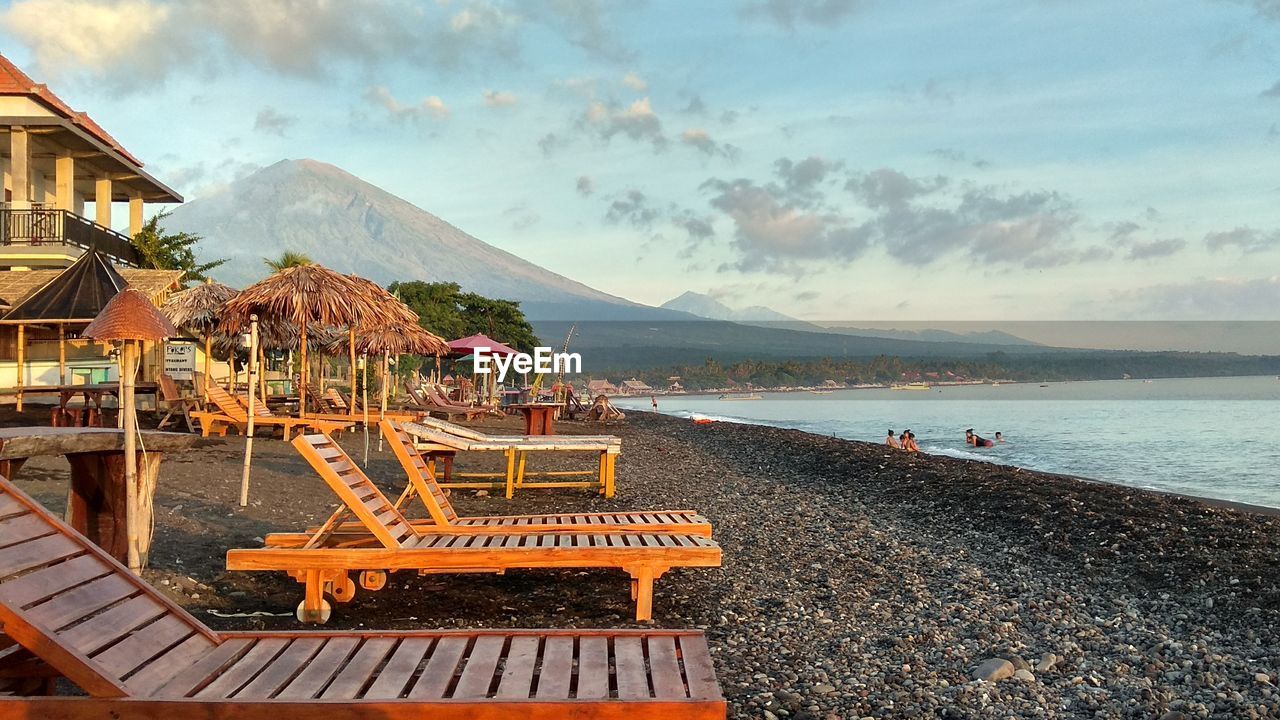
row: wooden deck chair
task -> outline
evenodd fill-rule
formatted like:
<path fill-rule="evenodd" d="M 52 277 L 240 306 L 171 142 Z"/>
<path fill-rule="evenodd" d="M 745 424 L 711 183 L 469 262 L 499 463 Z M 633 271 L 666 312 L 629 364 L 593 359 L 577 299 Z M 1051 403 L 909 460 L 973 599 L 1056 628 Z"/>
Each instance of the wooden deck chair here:
<path fill-rule="evenodd" d="M 297 436 L 292 443 L 370 534 L 368 544 L 358 547 L 272 547 L 230 550 L 227 554 L 227 570 L 254 571 L 285 571 L 305 586 L 305 596 L 298 614 L 304 621 L 323 622 L 328 608 L 325 591 L 341 603 L 353 599 L 356 587 L 348 574 L 358 572 L 361 586 L 372 591 L 385 585 L 385 571 L 416 571 L 422 574 L 493 572 L 502 573 L 510 569 L 547 568 L 617 568 L 629 573 L 638 622 L 652 620 L 653 582 L 672 567 L 719 567 L 722 549 L 713 541 L 700 535 L 657 533 L 609 533 L 585 531 L 536 533 L 425 533 L 418 530 L 330 437 L 320 435 Z"/>
<path fill-rule="evenodd" d="M 456 720 L 507 717 L 529 720 L 647 718 L 724 719 L 726 711 L 704 635 L 688 630 L 559 630 L 307 632 L 214 632 L 5 480 L 0 477 L 0 621 L 11 644 L 0 662 L 11 675 L 2 684 L 11 694 L 0 696 L 0 718 L 155 720 L 161 718 L 280 720 L 331 718 Z M 14 682 L 61 675 L 82 691 L 81 695 L 48 696 L 49 682 Z"/>
<path fill-rule="evenodd" d="M 428 462 L 415 447 L 412 439 L 396 421 L 384 420 L 379 423 L 380 433 L 387 441 L 408 478 L 408 484 L 394 505 L 402 511 L 414 497 L 419 498 L 429 514 L 429 518 L 409 520 L 419 532 L 482 533 L 533 533 L 556 532 L 626 532 L 675 533 L 711 537 L 712 531 L 709 521 L 695 511 L 688 510 L 599 513 L 579 513 L 460 517 L 452 506 L 445 490 L 437 483 L 435 473 Z M 333 519 L 333 538 L 340 543 L 367 536 L 369 532 L 359 523 L 343 523 Z M 287 543 L 305 543 L 314 541 L 318 534 L 311 530 L 309 534 L 269 536 L 266 541 L 268 545 L 281 546 Z"/>
<path fill-rule="evenodd" d="M 247 410 L 240 402 L 223 388 L 213 383 L 206 384 L 209 401 L 217 408 L 217 412 L 207 411 L 191 413 L 193 417 L 201 424 L 202 435 L 207 436 L 214 434 L 225 435 L 227 430 L 233 428 L 242 433 L 247 430 L 248 417 Z M 260 410 L 255 402 L 255 427 L 280 428 L 286 440 L 290 438 L 294 430 L 311 430 L 327 434 L 351 427 L 353 423 L 322 419 L 298 418 L 273 415 L 264 405 Z"/>
<path fill-rule="evenodd" d="M 348 402 L 347 397 L 336 388 L 332 386 L 325 389 L 324 396 L 329 404 L 336 412 L 343 413 L 350 412 L 353 406 Z"/>
<path fill-rule="evenodd" d="M 179 415 L 185 422 L 188 432 L 195 432 L 191 414 L 192 410 L 198 410 L 202 403 L 195 397 L 183 395 L 172 377 L 166 373 L 160 373 L 158 379 L 161 396 L 158 405 L 158 411 L 166 412 L 158 423 L 157 429 L 163 429 L 172 422 L 177 422 L 175 415 Z"/>
<path fill-rule="evenodd" d="M 489 413 L 492 409 L 488 407 L 473 406 L 457 403 L 451 400 L 436 386 L 428 384 L 423 388 L 423 398 L 430 404 L 448 413 L 463 415 L 467 421 Z"/>
<path fill-rule="evenodd" d="M 501 488 L 509 500 L 517 488 L 594 488 L 607 498 L 613 498 L 616 488 L 616 461 L 621 452 L 621 440 L 615 436 L 552 435 L 548 436 L 501 436 L 489 435 L 433 418 L 423 418 L 417 421 L 403 424 L 403 430 L 416 438 L 416 447 L 431 454 L 454 452 L 502 452 L 506 460 L 505 473 L 458 473 L 459 482 L 448 476 L 441 486 L 458 488 Z M 540 472 L 527 472 L 528 454 L 532 452 L 583 452 L 597 454 L 598 460 L 594 469 Z M 572 477 L 590 477 L 592 480 L 573 480 Z"/>

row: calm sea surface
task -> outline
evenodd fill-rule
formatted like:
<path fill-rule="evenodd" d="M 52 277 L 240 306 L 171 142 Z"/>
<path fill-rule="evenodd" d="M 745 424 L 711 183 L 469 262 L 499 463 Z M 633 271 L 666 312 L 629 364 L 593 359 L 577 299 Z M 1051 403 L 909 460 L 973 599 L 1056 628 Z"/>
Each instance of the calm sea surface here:
<path fill-rule="evenodd" d="M 856 440 L 881 442 L 887 430 L 913 429 L 922 451 L 1099 479 L 1132 486 L 1280 507 L 1280 378 L 1266 377 L 1107 381 L 940 387 L 927 391 L 841 390 L 823 396 L 811 393 L 766 393 L 756 401 L 721 401 L 718 395 L 658 396 L 660 413 L 771 425 Z M 964 429 L 971 427 L 988 439 L 1001 430 L 1007 443 L 977 450 L 964 444 Z M 649 410 L 649 398 L 618 399 L 619 407 Z"/>

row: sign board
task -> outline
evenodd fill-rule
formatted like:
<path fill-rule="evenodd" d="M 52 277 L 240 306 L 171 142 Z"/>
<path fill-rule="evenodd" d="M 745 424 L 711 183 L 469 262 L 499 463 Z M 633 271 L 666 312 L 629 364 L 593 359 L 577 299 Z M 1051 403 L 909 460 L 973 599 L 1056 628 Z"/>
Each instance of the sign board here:
<path fill-rule="evenodd" d="M 164 372 L 176 380 L 192 380 L 196 368 L 195 345 L 188 343 L 167 343 L 165 347 L 164 366 Z"/>

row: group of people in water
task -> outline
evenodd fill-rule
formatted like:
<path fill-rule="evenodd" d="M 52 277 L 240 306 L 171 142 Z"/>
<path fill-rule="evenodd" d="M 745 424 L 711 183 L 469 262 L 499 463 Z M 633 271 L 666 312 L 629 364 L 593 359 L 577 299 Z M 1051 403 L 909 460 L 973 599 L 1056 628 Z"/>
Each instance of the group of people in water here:
<path fill-rule="evenodd" d="M 916 442 L 914 433 L 909 429 L 896 436 L 894 430 L 888 429 L 884 444 L 891 448 L 903 450 L 907 452 L 920 452 L 919 447 Z M 992 440 L 977 435 L 971 427 L 965 431 L 966 444 L 975 447 L 990 447 L 1004 443 L 1002 432 L 996 432 Z"/>
<path fill-rule="evenodd" d="M 889 447 L 903 450 L 907 452 L 919 452 L 919 448 L 916 443 L 914 433 L 910 430 L 904 430 L 899 436 L 895 436 L 894 430 L 889 429 L 887 435 L 885 443 Z"/>

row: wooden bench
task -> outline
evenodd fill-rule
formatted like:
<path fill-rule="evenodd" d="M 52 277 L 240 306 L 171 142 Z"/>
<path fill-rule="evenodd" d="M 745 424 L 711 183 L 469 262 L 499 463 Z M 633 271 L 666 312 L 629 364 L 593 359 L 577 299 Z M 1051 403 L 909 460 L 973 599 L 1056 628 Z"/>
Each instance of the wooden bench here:
<path fill-rule="evenodd" d="M 1 688 L 15 694 L 0 696 L 0 718 L 155 720 L 169 718 L 272 720 L 328 718 L 471 720 L 516 716 L 528 720 L 651 718 L 724 719 L 726 710 L 703 633 L 694 631 L 535 630 L 370 632 L 214 632 L 60 521 L 5 479 L 0 477 L 0 618 L 10 647 L 0 650 Z M 63 676 L 85 694 L 78 696 L 49 696 L 49 677 Z"/>
<path fill-rule="evenodd" d="M 516 488 L 595 488 L 608 499 L 615 495 L 616 461 L 621 452 L 621 440 L 614 436 L 557 435 L 543 436 L 493 436 L 433 418 L 423 418 L 403 425 L 405 431 L 417 439 L 416 447 L 425 453 L 433 470 L 436 459 L 444 459 L 446 466 L 442 487 L 502 489 L 507 499 L 513 498 Z M 588 470 L 530 472 L 526 470 L 528 455 L 532 452 L 582 452 L 598 454 L 597 468 Z M 460 452 L 501 452 L 506 460 L 505 473 L 451 473 L 452 455 Z M 565 479 L 574 477 L 593 477 L 592 481 Z M 455 476 L 463 480 L 452 480 Z"/>
<path fill-rule="evenodd" d="M 422 573 L 504 572 L 510 569 L 545 568 L 618 568 L 630 574 L 637 621 L 651 621 L 654 581 L 673 567 L 719 567 L 722 549 L 713 541 L 701 535 L 667 533 L 607 532 L 585 529 L 568 532 L 525 533 L 489 532 L 423 532 L 413 525 L 329 436 L 317 435 L 296 437 L 292 442 L 369 534 L 365 541 L 339 547 L 328 542 L 343 517 L 338 513 L 302 544 L 290 540 L 287 546 L 228 550 L 227 570 L 285 571 L 305 586 L 304 598 L 297 611 L 303 622 L 325 622 L 331 610 L 325 594 L 340 602 L 349 602 L 355 595 L 355 584 L 349 574 L 359 572 L 361 586 L 371 591 L 385 586 L 385 571 L 413 570 Z"/>
<path fill-rule="evenodd" d="M 204 437 L 212 434 L 225 435 L 228 429 L 235 429 L 242 434 L 248 430 L 248 411 L 225 389 L 213 383 L 207 383 L 208 399 L 218 408 L 218 412 L 194 412 L 190 415 L 199 422 Z M 278 416 L 272 414 L 268 408 L 255 403 L 254 427 L 278 428 L 282 430 L 284 439 L 288 440 L 294 431 L 312 431 L 327 434 L 352 427 L 353 422 Z"/>

